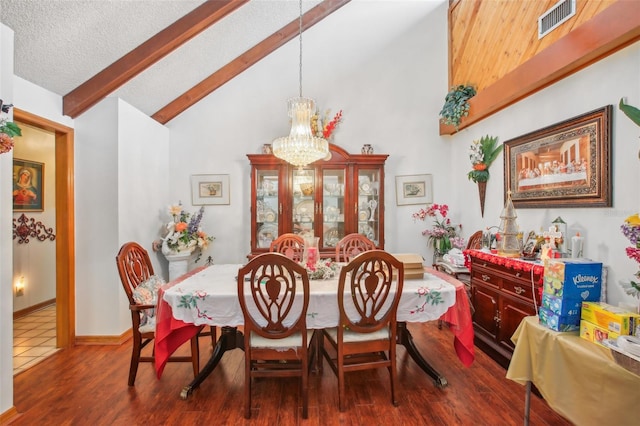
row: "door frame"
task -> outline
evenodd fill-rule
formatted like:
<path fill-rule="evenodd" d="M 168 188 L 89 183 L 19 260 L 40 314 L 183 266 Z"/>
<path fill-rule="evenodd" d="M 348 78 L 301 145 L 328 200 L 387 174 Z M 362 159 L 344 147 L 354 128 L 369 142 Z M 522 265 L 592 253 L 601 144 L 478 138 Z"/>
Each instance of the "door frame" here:
<path fill-rule="evenodd" d="M 13 115 L 14 120 L 55 133 L 55 174 L 56 244 L 56 345 L 59 348 L 68 348 L 75 345 L 75 225 L 74 180 L 74 129 L 14 107 Z"/>

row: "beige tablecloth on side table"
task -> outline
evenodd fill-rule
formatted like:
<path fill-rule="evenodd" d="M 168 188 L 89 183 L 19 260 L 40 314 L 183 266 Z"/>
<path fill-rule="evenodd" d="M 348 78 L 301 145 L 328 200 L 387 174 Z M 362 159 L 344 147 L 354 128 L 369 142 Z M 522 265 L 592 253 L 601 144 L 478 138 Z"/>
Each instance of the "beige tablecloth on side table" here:
<path fill-rule="evenodd" d="M 537 316 L 525 317 L 511 339 L 516 345 L 506 377 L 523 385 L 528 381 L 534 383 L 551 408 L 577 425 L 640 425 L 640 377 L 617 365 L 608 349 L 580 338 L 577 332 L 561 333 L 553 331 L 539 324 Z"/>

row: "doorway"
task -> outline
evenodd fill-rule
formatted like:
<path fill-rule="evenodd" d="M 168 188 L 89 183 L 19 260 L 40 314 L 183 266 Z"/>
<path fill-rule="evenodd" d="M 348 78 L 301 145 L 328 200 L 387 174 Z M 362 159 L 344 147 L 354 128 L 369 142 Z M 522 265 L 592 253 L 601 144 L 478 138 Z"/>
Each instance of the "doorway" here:
<path fill-rule="evenodd" d="M 56 347 L 61 348 L 67 348 L 73 346 L 75 342 L 75 270 L 74 203 L 74 130 L 68 127 L 39 116 L 14 108 L 13 119 L 17 121 L 55 133 L 55 180 L 56 194 L 55 198 L 56 212 L 56 303 Z"/>

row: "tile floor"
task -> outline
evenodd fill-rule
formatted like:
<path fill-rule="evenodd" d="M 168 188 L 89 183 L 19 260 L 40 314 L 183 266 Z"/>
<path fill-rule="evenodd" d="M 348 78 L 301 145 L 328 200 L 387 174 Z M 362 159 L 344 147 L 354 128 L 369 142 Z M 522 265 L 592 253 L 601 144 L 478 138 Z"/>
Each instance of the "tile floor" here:
<path fill-rule="evenodd" d="M 33 312 L 28 315 L 18 319 L 14 320 L 13 325 L 14 336 L 13 341 L 13 374 L 15 375 L 35 365 L 58 350 L 56 347 L 56 309 L 54 304 L 37 311 Z"/>

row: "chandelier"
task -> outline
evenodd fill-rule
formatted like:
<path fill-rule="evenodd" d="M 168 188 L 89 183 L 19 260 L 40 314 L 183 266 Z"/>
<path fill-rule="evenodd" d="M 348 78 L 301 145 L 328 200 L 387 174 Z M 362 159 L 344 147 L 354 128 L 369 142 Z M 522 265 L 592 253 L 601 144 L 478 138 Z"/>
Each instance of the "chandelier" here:
<path fill-rule="evenodd" d="M 328 142 L 323 138 L 314 136 L 311 129 L 311 119 L 315 112 L 315 101 L 309 98 L 302 97 L 302 0 L 300 0 L 299 33 L 299 97 L 289 99 L 287 103 L 288 109 L 288 115 L 291 121 L 291 129 L 289 135 L 275 140 L 272 145 L 272 151 L 275 156 L 297 167 L 303 167 L 315 161 L 330 157 Z"/>

